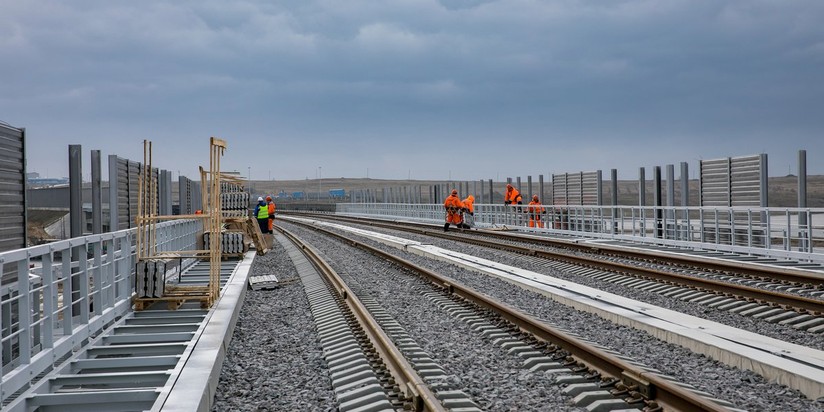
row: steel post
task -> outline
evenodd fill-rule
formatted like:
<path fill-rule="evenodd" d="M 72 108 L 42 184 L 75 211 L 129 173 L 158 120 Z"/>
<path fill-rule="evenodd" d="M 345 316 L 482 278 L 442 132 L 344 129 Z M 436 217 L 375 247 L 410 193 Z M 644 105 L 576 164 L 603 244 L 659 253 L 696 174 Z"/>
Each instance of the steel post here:
<path fill-rule="evenodd" d="M 92 180 L 91 184 L 92 204 L 92 234 L 98 234 L 102 233 L 102 203 L 101 180 L 101 165 L 100 150 L 91 150 L 91 174 Z"/>
<path fill-rule="evenodd" d="M 681 172 L 681 205 L 685 207 L 689 207 L 689 185 L 688 166 L 688 162 L 680 162 Z"/>

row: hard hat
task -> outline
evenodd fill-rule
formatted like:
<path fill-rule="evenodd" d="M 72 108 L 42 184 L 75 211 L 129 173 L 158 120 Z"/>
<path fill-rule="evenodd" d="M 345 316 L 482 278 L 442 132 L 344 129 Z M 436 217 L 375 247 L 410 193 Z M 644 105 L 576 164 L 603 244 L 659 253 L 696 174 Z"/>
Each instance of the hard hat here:
<path fill-rule="evenodd" d="M 259 202 L 265 200 L 261 197 L 257 197 L 259 198 L 257 199 Z"/>
<path fill-rule="evenodd" d="M 506 187 L 507 189 L 511 189 L 513 188 L 511 184 L 507 184 Z"/>
<path fill-rule="evenodd" d="M 268 201 L 272 200 L 272 197 L 271 196 L 267 196 L 266 199 Z"/>
<path fill-rule="evenodd" d="M 457 195 L 458 193 L 459 192 L 455 189 L 453 189 L 451 193 L 454 195 Z"/>
<path fill-rule="evenodd" d="M 537 195 L 533 195 L 532 199 L 535 201 L 538 201 L 538 197 Z"/>

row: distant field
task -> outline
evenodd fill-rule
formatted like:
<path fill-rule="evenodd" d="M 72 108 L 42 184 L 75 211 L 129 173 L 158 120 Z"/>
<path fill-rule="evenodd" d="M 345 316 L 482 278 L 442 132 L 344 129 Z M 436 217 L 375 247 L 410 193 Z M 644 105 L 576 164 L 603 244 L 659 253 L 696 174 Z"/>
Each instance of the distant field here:
<path fill-rule="evenodd" d="M 327 193 L 331 189 L 345 189 L 348 194 L 354 190 L 368 189 L 395 188 L 413 186 L 420 186 L 424 201 L 428 201 L 430 185 L 446 185 L 457 188 L 457 184 L 443 181 L 401 180 L 389 180 L 358 178 L 323 178 L 320 183 L 321 193 Z M 282 190 L 287 193 L 303 191 L 313 197 L 319 190 L 319 179 L 308 179 L 306 180 L 288 180 L 252 181 L 250 186 L 254 194 L 275 194 Z M 770 207 L 797 207 L 797 178 L 792 176 L 770 178 L 768 198 Z M 824 208 L 824 175 L 808 176 L 807 183 L 807 197 L 808 207 Z M 619 204 L 632 205 L 638 203 L 638 182 L 631 180 L 618 180 L 618 194 Z M 698 205 L 698 180 L 690 180 L 690 205 Z M 506 182 L 495 182 L 493 186 L 495 193 L 495 202 L 502 201 L 502 195 Z M 605 181 L 603 185 L 604 204 L 608 204 L 611 196 L 609 182 Z M 648 178 L 646 187 L 647 203 L 652 204 L 652 183 Z M 521 183 L 525 200 L 529 195 L 525 177 Z M 544 187 L 546 198 L 550 196 L 550 182 L 545 180 Z M 680 184 L 676 181 L 676 199 L 680 199 Z M 538 195 L 537 178 L 533 183 L 533 191 Z M 483 190 L 488 194 L 488 182 L 485 182 Z M 474 183 L 470 181 L 469 186 L 471 192 Z M 480 191 L 480 181 L 476 183 Z M 468 195 L 461 192 L 462 197 Z"/>

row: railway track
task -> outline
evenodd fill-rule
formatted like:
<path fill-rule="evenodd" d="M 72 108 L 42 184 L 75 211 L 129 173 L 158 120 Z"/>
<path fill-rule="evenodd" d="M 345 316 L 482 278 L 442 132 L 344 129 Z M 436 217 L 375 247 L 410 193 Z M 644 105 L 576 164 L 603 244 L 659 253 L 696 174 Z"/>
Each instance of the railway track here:
<path fill-rule="evenodd" d="M 471 325 L 472 329 L 506 350 L 523 361 L 523 368 L 557 374 L 556 383 L 569 384 L 567 392 L 581 402 L 598 402 L 611 405 L 610 410 L 644 407 L 651 411 L 662 410 L 728 410 L 730 403 L 718 403 L 683 387 L 688 385 L 676 383 L 626 357 L 575 336 L 446 277 L 350 237 L 321 228 L 311 227 L 316 231 L 340 240 L 345 244 L 354 246 L 424 278 L 429 282 L 431 290 L 424 293 L 431 302 Z M 338 284 L 334 287 L 345 300 L 354 300 L 355 292 Z M 358 300 L 370 308 L 379 308 L 379 303 L 366 298 Z M 398 329 L 397 323 L 385 315 L 378 315 L 384 317 L 384 325 L 389 324 L 391 328 Z M 410 342 L 410 336 L 395 339 Z M 436 367 L 433 374 L 439 374 Z M 421 353 L 417 348 L 413 352 Z"/>
<path fill-rule="evenodd" d="M 723 309 L 817 333 L 824 332 L 824 299 L 824 274 L 788 268 L 701 259 L 694 257 L 633 250 L 602 245 L 586 245 L 564 241 L 483 230 L 445 232 L 423 225 L 357 219 L 324 215 L 323 218 L 424 235 L 530 256 L 552 262 L 557 268 L 585 275 L 596 276 L 601 280 L 643 288 L 666 295 L 706 304 Z"/>
<path fill-rule="evenodd" d="M 371 410 L 390 410 L 398 408 L 407 408 L 417 411 L 446 411 L 438 398 L 424 381 L 424 376 L 415 369 L 403 352 L 381 326 L 380 322 L 361 300 L 326 261 L 322 259 L 317 251 L 285 229 L 278 226 L 278 230 L 296 246 L 286 250 L 300 267 L 299 272 L 308 297 L 332 380 L 341 411 L 356 410 L 367 407 Z"/>

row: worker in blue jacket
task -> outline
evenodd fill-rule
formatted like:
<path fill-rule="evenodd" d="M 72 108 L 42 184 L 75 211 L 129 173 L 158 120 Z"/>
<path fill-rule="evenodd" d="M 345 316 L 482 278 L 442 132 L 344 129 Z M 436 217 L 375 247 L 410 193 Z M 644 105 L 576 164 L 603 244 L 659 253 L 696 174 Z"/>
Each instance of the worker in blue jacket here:
<path fill-rule="evenodd" d="M 258 197 L 258 203 L 255 208 L 253 214 L 257 220 L 262 234 L 269 233 L 268 227 L 269 217 L 269 213 L 268 206 L 262 197 Z"/>

